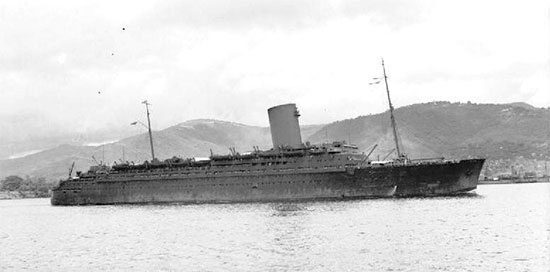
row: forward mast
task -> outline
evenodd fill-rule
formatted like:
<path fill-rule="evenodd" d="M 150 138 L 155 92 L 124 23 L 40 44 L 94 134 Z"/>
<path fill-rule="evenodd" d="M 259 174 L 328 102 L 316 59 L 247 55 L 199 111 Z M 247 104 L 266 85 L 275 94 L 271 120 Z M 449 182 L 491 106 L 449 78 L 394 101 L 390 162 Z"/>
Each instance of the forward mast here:
<path fill-rule="evenodd" d="M 405 155 L 403 154 L 399 144 L 399 139 L 397 131 L 397 126 L 394 114 L 394 109 L 392 104 L 389 90 L 385 68 L 384 60 L 382 58 L 382 64 L 384 81 L 386 89 L 389 106 L 391 123 L 393 134 L 395 145 L 395 149 L 397 153 L 398 159 L 404 159 Z"/>

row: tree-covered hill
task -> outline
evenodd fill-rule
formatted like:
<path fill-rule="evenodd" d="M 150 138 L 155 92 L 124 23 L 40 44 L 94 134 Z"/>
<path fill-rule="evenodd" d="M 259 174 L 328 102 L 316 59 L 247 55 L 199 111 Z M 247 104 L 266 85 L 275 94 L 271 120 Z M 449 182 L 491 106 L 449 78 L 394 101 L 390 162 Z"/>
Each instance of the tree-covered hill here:
<path fill-rule="evenodd" d="M 431 102 L 398 108 L 395 112 L 403 151 L 413 158 L 438 157 L 443 156 L 449 158 L 483 157 L 488 159 L 487 167 L 492 171 L 501 171 L 520 161 L 525 162 L 533 162 L 530 167 L 541 167 L 540 163 L 549 159 L 550 109 L 536 108 L 524 103 L 502 104 L 482 104 L 439 102 Z M 269 128 L 245 125 L 231 122 L 204 119 L 185 122 L 153 133 L 156 158 L 164 159 L 176 156 L 187 157 L 208 157 L 210 153 L 227 154 L 230 147 L 234 147 L 239 151 L 251 151 L 255 145 L 265 150 L 271 148 L 271 138 Z M 63 178 L 68 175 L 71 164 L 75 162 L 75 171 L 85 171 L 97 161 L 104 161 L 110 164 L 123 159 L 138 162 L 151 159 L 148 135 L 145 133 L 101 146 L 89 146 L 63 145 L 34 154 L 15 159 L 0 160 L 0 178 L 12 175 L 44 177 L 51 179 Z M 390 122 L 389 111 L 335 122 L 325 125 L 316 125 L 302 126 L 302 137 L 305 142 L 318 143 L 337 140 L 346 140 L 359 146 L 360 150 L 367 152 L 375 144 L 379 144 L 371 158 L 385 158 L 395 147 Z"/>

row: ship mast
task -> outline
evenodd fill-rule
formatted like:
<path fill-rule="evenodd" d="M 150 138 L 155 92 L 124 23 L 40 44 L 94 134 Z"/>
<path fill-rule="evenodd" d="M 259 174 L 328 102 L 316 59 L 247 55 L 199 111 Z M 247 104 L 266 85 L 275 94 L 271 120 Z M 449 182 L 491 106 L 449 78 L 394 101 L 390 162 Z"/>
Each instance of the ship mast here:
<path fill-rule="evenodd" d="M 150 114 L 148 107 L 150 105 L 152 105 L 146 100 L 141 103 L 145 104 L 147 113 L 148 129 L 150 143 L 152 159 L 154 162 L 155 158 L 153 144 L 152 133 L 151 129 Z"/>
<path fill-rule="evenodd" d="M 389 106 L 390 112 L 391 124 L 393 132 L 394 139 L 398 158 L 401 158 L 403 154 L 401 152 L 399 145 L 399 143 L 397 131 L 397 127 L 394 115 L 394 109 L 391 100 L 389 90 L 386 73 L 385 68 L 384 61 L 382 58 L 382 64 L 384 79 L 385 84 L 386 88 Z"/>

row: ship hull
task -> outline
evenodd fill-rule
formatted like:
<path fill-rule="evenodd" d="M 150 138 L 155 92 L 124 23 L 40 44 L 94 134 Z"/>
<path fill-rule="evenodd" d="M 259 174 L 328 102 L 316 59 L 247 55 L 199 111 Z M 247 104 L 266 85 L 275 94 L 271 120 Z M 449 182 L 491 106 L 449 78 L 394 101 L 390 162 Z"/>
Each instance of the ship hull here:
<path fill-rule="evenodd" d="M 345 169 L 306 171 L 300 171 L 292 173 L 266 173 L 262 175 L 252 174 L 230 175 L 222 175 L 214 177 L 182 177 L 158 179 L 136 179 L 120 181 L 98 180 L 87 182 L 79 188 L 54 189 L 51 201 L 52 205 L 89 205 L 135 203 L 166 203 L 170 202 L 189 203 L 211 203 L 250 202 L 346 198 L 371 198 L 392 197 L 397 189 L 395 184 L 390 178 L 373 181 L 367 170 L 351 168 Z"/>
<path fill-rule="evenodd" d="M 397 185 L 395 196 L 400 197 L 429 196 L 438 196 L 462 194 L 476 189 L 483 164 L 485 159 L 469 159 L 456 162 L 453 161 L 411 166 L 399 166 L 394 171 L 394 179 Z"/>
<path fill-rule="evenodd" d="M 278 201 L 320 199 L 403 197 L 455 195 L 476 189 L 484 159 L 469 160 L 380 165 L 372 165 L 361 167 L 275 171 L 267 171 L 262 174 L 252 172 L 237 174 L 227 173 L 179 176 L 175 175 L 168 175 L 161 178 L 141 177 L 134 177 L 126 179 L 121 177 L 106 177 L 85 181 L 72 181 L 70 186 L 60 186 L 54 190 L 51 200 L 52 205 L 90 205 L 136 203 L 166 203 L 170 202 L 191 203 L 214 203 Z"/>

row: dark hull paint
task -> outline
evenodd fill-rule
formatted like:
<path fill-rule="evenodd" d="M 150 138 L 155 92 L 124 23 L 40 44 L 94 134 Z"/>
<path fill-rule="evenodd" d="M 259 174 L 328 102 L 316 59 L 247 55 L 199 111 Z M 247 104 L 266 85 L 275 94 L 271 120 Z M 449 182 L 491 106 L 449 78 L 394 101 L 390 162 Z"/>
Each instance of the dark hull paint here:
<path fill-rule="evenodd" d="M 455 194 L 475 189 L 480 170 L 484 160 L 478 160 L 470 160 L 401 165 L 372 165 L 356 168 L 343 168 L 267 171 L 263 174 L 251 173 L 208 175 L 190 175 L 184 176 L 172 175 L 168 177 L 154 179 L 144 177 L 116 178 L 98 178 L 86 181 L 71 181 L 71 186 L 60 186 L 52 191 L 51 205 L 88 205 L 134 203 L 165 203 L 169 202 L 190 203 L 213 203 L 274 201 L 351 198 L 367 198 L 445 195 Z"/>
<path fill-rule="evenodd" d="M 368 181 L 362 171 L 354 171 L 342 169 L 335 169 L 329 172 L 320 170 L 312 171 L 301 171 L 301 173 L 267 173 L 261 176 L 248 174 L 219 176 L 215 177 L 186 177 L 158 180 L 98 181 L 90 184 L 80 190 L 54 190 L 51 201 L 52 205 L 75 205 L 98 204 L 179 202 L 183 203 L 246 202 L 325 198 L 360 197 L 391 197 L 395 192 L 395 186 L 392 182 L 384 180 L 373 183 Z"/>
<path fill-rule="evenodd" d="M 451 195 L 467 192 L 476 189 L 480 173 L 485 159 L 472 159 L 468 160 L 462 160 L 458 162 L 449 162 L 441 164 L 408 166 L 400 166 L 395 169 L 399 174 L 397 181 L 397 189 L 395 196 L 403 197 L 420 196 L 428 196 Z"/>

